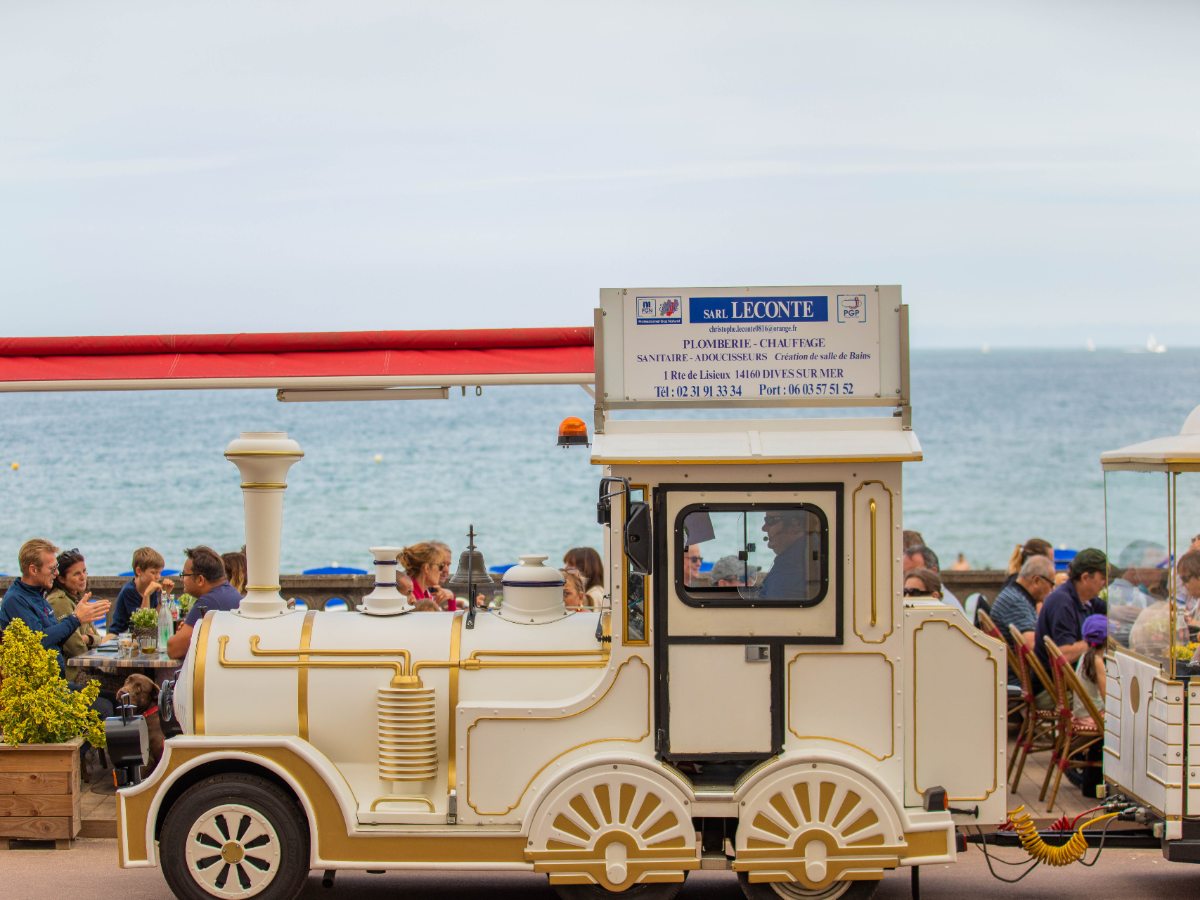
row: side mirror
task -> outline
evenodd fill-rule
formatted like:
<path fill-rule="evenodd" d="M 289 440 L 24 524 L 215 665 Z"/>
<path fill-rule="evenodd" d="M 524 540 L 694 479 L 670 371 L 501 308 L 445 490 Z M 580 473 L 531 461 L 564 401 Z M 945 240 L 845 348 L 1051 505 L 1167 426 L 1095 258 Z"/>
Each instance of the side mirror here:
<path fill-rule="evenodd" d="M 649 575 L 651 571 L 651 522 L 649 504 L 643 501 L 629 503 L 627 518 L 624 531 L 624 547 L 632 572 L 639 575 Z"/>
<path fill-rule="evenodd" d="M 629 480 L 623 477 L 605 476 L 600 479 L 597 506 L 597 521 L 600 526 L 608 526 L 611 522 L 611 501 L 613 497 L 619 496 L 623 493 L 628 497 L 629 485 Z M 618 486 L 616 490 L 609 489 L 614 485 Z"/>

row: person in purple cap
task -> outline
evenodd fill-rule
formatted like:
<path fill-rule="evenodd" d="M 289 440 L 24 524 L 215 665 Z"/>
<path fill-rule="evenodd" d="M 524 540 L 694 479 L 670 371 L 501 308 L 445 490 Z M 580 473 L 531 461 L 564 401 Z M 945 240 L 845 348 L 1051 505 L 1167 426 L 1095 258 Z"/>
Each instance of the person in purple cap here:
<path fill-rule="evenodd" d="M 1088 649 L 1080 656 L 1076 666 L 1076 673 L 1082 686 L 1098 708 L 1103 711 L 1106 693 L 1104 659 L 1104 652 L 1108 634 L 1108 623 L 1106 615 L 1094 614 L 1084 619 L 1082 627 L 1082 635 Z M 1090 718 L 1090 714 L 1080 697 L 1076 696 L 1073 700 L 1073 716 L 1083 719 Z"/>

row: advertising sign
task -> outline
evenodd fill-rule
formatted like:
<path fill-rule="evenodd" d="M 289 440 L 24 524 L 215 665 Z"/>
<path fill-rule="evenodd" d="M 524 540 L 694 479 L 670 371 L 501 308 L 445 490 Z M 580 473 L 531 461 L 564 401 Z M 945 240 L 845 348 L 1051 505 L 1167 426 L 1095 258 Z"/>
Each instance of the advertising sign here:
<path fill-rule="evenodd" d="M 898 386 L 899 289 L 874 286 L 847 286 L 822 288 L 626 289 L 602 292 L 606 354 L 620 352 L 620 360 L 606 358 L 606 372 L 614 371 L 609 363 L 619 363 L 620 378 L 605 378 L 610 401 L 626 402 L 715 401 L 846 401 L 845 405 L 894 401 Z M 881 291 L 895 292 L 885 309 Z"/>

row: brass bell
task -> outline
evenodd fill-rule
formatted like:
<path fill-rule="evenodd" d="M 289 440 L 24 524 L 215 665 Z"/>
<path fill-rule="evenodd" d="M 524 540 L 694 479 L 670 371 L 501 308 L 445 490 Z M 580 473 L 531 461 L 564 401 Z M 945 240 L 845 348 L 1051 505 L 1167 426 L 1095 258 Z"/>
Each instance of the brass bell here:
<path fill-rule="evenodd" d="M 472 526 L 469 527 L 469 547 L 461 553 L 457 569 L 453 575 L 444 585 L 458 596 L 468 597 L 472 587 L 476 595 L 483 593 L 490 602 L 496 586 L 487 569 L 482 552 L 477 549 L 474 542 L 475 533 Z"/>

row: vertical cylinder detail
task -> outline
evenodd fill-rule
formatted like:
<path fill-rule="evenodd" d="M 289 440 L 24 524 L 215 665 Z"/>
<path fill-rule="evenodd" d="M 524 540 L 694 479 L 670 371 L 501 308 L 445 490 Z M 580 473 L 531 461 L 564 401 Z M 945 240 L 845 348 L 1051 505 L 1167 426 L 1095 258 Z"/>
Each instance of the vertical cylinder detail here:
<path fill-rule="evenodd" d="M 286 603 L 280 593 L 279 578 L 280 539 L 282 524 L 283 497 L 288 469 L 303 456 L 300 445 L 282 432 L 244 432 L 226 448 L 225 456 L 237 466 L 241 475 L 244 500 L 247 562 L 247 594 L 239 606 L 240 615 L 253 618 L 264 618 L 282 615 L 287 612 Z"/>
<path fill-rule="evenodd" d="M 417 686 L 409 687 L 389 687 L 380 688 L 378 695 L 379 776 L 382 781 L 390 782 L 427 780 L 436 776 L 438 769 L 434 689 Z"/>

